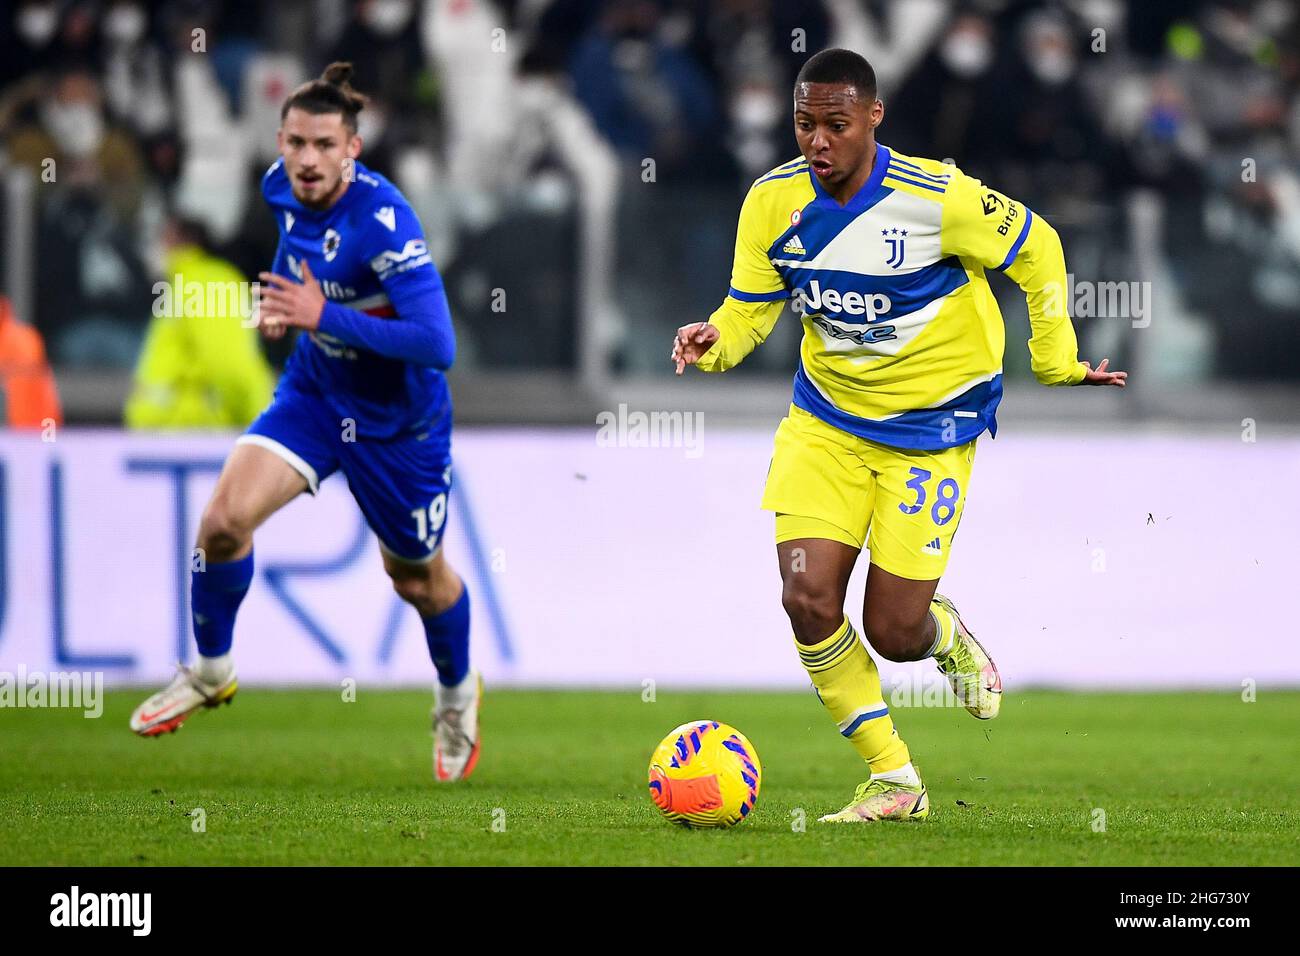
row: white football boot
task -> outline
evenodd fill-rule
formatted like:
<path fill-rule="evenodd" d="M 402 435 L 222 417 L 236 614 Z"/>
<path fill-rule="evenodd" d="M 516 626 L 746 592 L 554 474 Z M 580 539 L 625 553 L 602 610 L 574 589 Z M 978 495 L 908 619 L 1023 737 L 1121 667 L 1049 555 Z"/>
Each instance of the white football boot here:
<path fill-rule="evenodd" d="M 167 687 L 146 699 L 131 715 L 130 727 L 138 735 L 152 737 L 177 730 L 185 720 L 202 708 L 211 708 L 230 702 L 237 690 L 237 681 L 233 670 L 224 682 L 217 684 L 210 684 L 202 680 L 194 669 L 177 663 L 177 674 Z"/>
<path fill-rule="evenodd" d="M 483 693 L 482 679 L 476 670 L 471 670 L 459 685 L 451 689 L 436 683 L 435 695 L 437 699 L 433 713 L 433 728 L 434 738 L 433 765 L 435 781 L 451 782 L 468 778 L 475 768 L 479 757 L 481 744 L 479 733 L 478 715 Z"/>

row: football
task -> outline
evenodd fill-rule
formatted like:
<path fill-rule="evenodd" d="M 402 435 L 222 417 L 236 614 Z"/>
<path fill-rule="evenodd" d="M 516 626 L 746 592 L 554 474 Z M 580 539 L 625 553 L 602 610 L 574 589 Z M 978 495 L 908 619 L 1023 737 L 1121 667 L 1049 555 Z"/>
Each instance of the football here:
<path fill-rule="evenodd" d="M 757 800 L 761 783 L 761 762 L 752 744 L 736 728 L 711 720 L 696 720 L 673 729 L 656 748 L 650 760 L 648 785 L 651 797 L 666 819 L 690 828 L 725 828 L 740 823 L 751 813 Z"/>

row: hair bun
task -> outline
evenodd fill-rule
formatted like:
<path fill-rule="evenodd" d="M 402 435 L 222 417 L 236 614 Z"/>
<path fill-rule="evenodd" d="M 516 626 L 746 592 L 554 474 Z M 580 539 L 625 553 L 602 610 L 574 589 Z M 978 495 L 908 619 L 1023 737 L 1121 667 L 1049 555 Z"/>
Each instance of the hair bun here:
<path fill-rule="evenodd" d="M 354 72 L 353 64 L 349 62 L 334 62 L 325 68 L 322 74 L 322 79 L 329 84 L 342 88 L 349 86 Z"/>
<path fill-rule="evenodd" d="M 352 133 L 356 133 L 356 116 L 367 106 L 368 98 L 353 88 L 350 82 L 354 72 L 352 62 L 336 62 L 330 64 L 318 78 L 303 83 L 287 98 L 281 110 L 282 123 L 291 108 L 298 108 L 312 114 L 342 113 L 345 124 Z"/>

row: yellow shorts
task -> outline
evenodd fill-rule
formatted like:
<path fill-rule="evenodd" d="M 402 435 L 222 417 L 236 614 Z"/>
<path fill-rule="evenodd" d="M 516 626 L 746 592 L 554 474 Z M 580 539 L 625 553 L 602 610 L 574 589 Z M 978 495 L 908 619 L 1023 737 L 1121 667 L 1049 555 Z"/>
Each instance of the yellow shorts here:
<path fill-rule="evenodd" d="M 780 424 L 761 507 L 776 512 L 776 539 L 778 543 L 801 538 L 829 538 L 856 548 L 868 547 L 872 563 L 891 573 L 914 580 L 938 580 L 947 564 L 951 543 L 964 508 L 976 441 L 940 451 L 913 451 L 882 445 L 845 432 L 792 405 L 788 415 Z"/>

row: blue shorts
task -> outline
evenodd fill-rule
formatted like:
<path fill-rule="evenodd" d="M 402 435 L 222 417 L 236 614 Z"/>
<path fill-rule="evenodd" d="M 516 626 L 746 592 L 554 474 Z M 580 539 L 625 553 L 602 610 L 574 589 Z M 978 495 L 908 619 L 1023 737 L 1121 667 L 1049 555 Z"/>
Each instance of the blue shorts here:
<path fill-rule="evenodd" d="M 386 554 L 408 561 L 423 562 L 432 559 L 440 547 L 448 516 L 448 497 L 451 487 L 450 426 L 432 426 L 429 431 L 383 439 L 367 439 L 354 433 L 323 399 L 282 382 L 272 403 L 236 442 L 259 445 L 277 454 L 304 477 L 313 496 L 321 482 L 337 470 L 342 470 L 353 496 Z"/>

